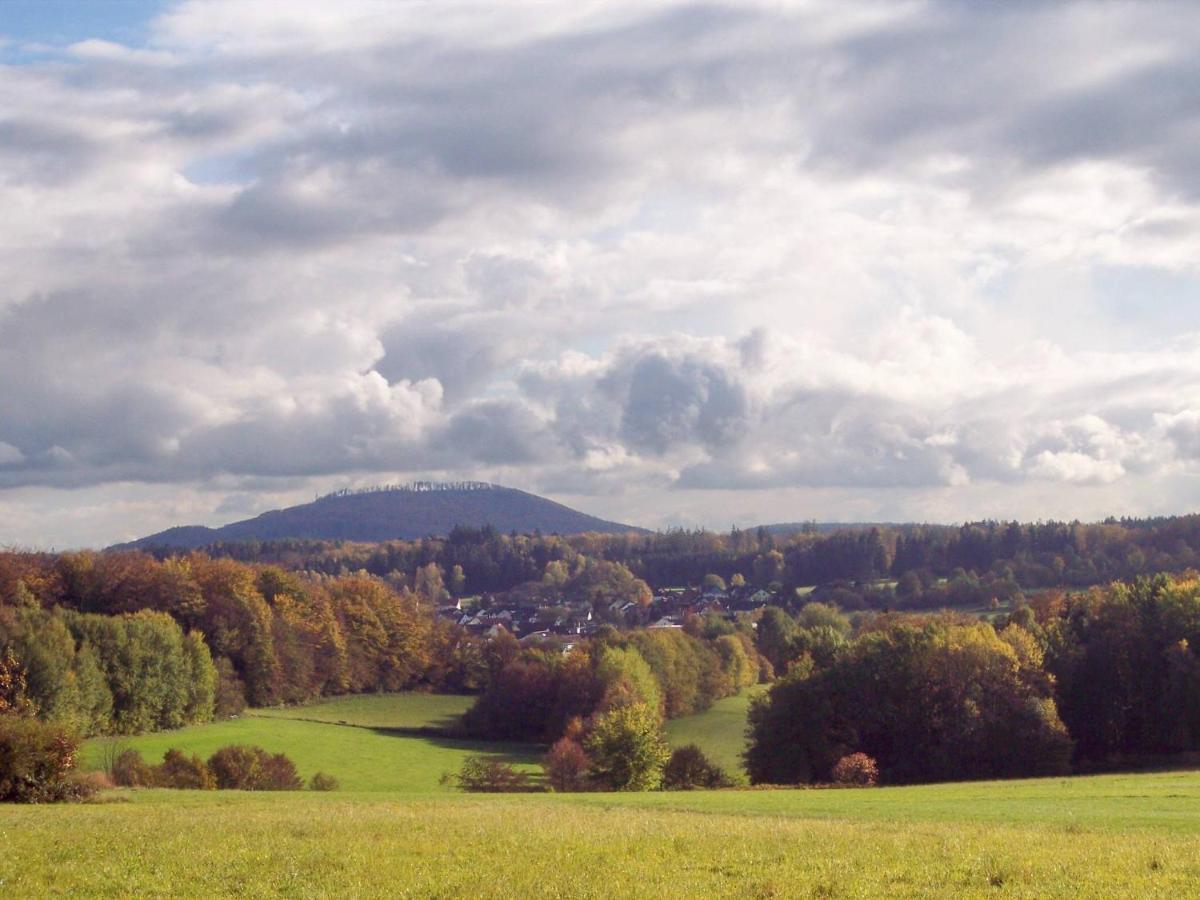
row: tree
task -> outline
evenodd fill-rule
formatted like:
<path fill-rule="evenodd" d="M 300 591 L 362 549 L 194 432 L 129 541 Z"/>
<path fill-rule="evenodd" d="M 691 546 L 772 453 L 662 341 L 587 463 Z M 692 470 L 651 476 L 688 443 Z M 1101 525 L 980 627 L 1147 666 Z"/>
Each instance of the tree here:
<path fill-rule="evenodd" d="M 554 743 L 544 758 L 542 764 L 548 782 L 554 791 L 563 792 L 576 792 L 587 790 L 589 786 L 588 773 L 592 765 L 592 761 L 578 741 L 568 736 L 564 736 Z"/>
<path fill-rule="evenodd" d="M 664 767 L 671 754 L 662 735 L 659 717 L 653 709 L 643 702 L 613 709 L 597 717 L 584 743 L 584 747 L 592 759 L 592 775 L 597 782 L 617 791 L 631 791 L 654 790 L 660 786 Z"/>
<path fill-rule="evenodd" d="M 769 605 L 763 611 L 756 632 L 756 643 L 758 651 L 771 662 L 776 671 L 784 672 L 792 658 L 792 639 L 796 630 L 796 623 L 783 609 Z"/>
<path fill-rule="evenodd" d="M 756 585 L 763 587 L 782 580 L 785 569 L 785 558 L 780 551 L 772 549 L 768 553 L 760 555 L 754 559 L 752 566 L 752 576 Z"/>
<path fill-rule="evenodd" d="M 602 710 L 635 703 L 644 703 L 661 714 L 663 703 L 659 685 L 646 661 L 634 647 L 605 646 L 600 649 L 596 664 L 596 676 L 604 686 L 604 697 L 601 703 Z"/>
<path fill-rule="evenodd" d="M 702 582 L 702 586 L 705 591 L 715 591 L 724 592 L 727 586 L 725 580 L 718 574 L 710 573 L 705 575 Z"/>
<path fill-rule="evenodd" d="M 753 782 L 791 783 L 829 780 L 838 760 L 853 752 L 864 752 L 877 760 L 881 776 L 894 783 L 1057 774 L 1068 770 L 1072 742 L 1056 711 L 1049 684 L 1035 657 L 1004 640 L 986 623 L 963 625 L 941 619 L 922 623 L 886 621 L 877 630 L 866 632 L 824 668 L 814 667 L 808 657 L 751 706 L 747 767 Z"/>
<path fill-rule="evenodd" d="M 0 657 L 0 714 L 32 715 L 37 711 L 34 705 L 28 698 L 24 672 L 10 647 Z"/>
<path fill-rule="evenodd" d="M 450 595 L 445 586 L 442 568 L 435 562 L 431 562 L 417 570 L 414 582 L 414 588 L 417 594 L 435 605 L 444 604 Z"/>
<path fill-rule="evenodd" d="M 643 607 L 648 606 L 654 597 L 647 583 L 634 575 L 624 564 L 600 560 L 588 559 L 585 565 L 565 586 L 566 593 L 581 601 L 591 602 L 594 608 L 605 608 L 627 602 L 633 602 Z"/>
<path fill-rule="evenodd" d="M 727 786 L 731 783 L 724 771 L 708 759 L 700 748 L 695 743 L 674 749 L 664 769 L 662 783 L 663 787 L 668 790 L 714 789 Z"/>
<path fill-rule="evenodd" d="M 448 587 L 450 592 L 453 596 L 461 596 L 465 591 L 466 579 L 463 567 L 458 564 L 454 564 L 451 570 Z"/>

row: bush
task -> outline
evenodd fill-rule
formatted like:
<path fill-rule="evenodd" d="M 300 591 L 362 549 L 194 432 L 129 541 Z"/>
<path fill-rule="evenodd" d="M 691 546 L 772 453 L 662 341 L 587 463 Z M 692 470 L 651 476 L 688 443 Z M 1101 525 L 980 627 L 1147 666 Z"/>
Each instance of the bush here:
<path fill-rule="evenodd" d="M 265 755 L 262 766 L 263 777 L 258 790 L 302 790 L 303 782 L 293 761 L 283 753 Z"/>
<path fill-rule="evenodd" d="M 0 715 L 0 802 L 44 803 L 81 799 L 91 793 L 87 782 L 79 781 L 72 777 L 78 745 L 76 737 L 62 726 L 10 714 Z"/>
<path fill-rule="evenodd" d="M 303 785 L 293 762 L 284 754 L 271 754 L 259 747 L 239 745 L 232 745 L 217 750 L 208 761 L 208 766 L 216 780 L 217 787 L 224 789 L 249 790 L 300 790 Z"/>
<path fill-rule="evenodd" d="M 108 769 L 108 774 L 113 783 L 119 786 L 132 787 L 152 786 L 156 780 L 154 771 L 145 761 L 139 752 L 134 749 L 125 749 L 117 754 Z"/>
<path fill-rule="evenodd" d="M 730 780 L 722 769 L 707 758 L 698 746 L 691 744 L 675 749 L 663 771 L 662 786 L 668 790 L 710 789 L 730 786 Z"/>
<path fill-rule="evenodd" d="M 587 774 L 592 762 L 581 745 L 570 737 L 563 737 L 554 744 L 544 758 L 542 764 L 548 783 L 555 792 L 575 792 L 587 790 L 590 785 Z"/>
<path fill-rule="evenodd" d="M 495 793 L 504 792 L 527 792 L 533 790 L 529 776 L 510 765 L 481 757 L 473 756 L 465 759 L 457 776 L 448 780 L 456 780 L 460 788 L 469 792 Z"/>
<path fill-rule="evenodd" d="M 203 760 L 197 755 L 187 756 L 179 749 L 169 749 L 164 755 L 163 763 L 156 769 L 156 781 L 159 786 L 178 789 L 190 789 L 211 790 L 217 787 L 215 778 Z"/>
<path fill-rule="evenodd" d="M 336 791 L 339 787 L 339 781 L 333 776 L 323 772 L 317 772 L 311 778 L 309 782 L 309 789 L 315 791 Z"/>
<path fill-rule="evenodd" d="M 833 781 L 838 784 L 867 787 L 877 784 L 879 774 L 876 762 L 873 758 L 862 752 L 855 752 L 839 759 L 832 770 Z"/>

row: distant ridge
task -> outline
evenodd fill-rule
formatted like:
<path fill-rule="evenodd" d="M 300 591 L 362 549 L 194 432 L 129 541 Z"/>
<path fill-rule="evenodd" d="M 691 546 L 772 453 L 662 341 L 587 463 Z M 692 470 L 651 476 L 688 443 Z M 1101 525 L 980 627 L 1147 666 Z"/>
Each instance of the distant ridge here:
<path fill-rule="evenodd" d="M 215 542 L 264 541 L 285 539 L 375 541 L 445 536 L 456 526 L 481 527 L 489 525 L 502 532 L 557 534 L 646 532 L 639 528 L 600 519 L 527 492 L 482 482 L 416 482 L 409 484 L 332 492 L 309 503 L 266 513 L 217 528 L 178 526 L 113 548 L 118 549 L 174 548 L 195 549 Z"/>
<path fill-rule="evenodd" d="M 855 531 L 868 530 L 872 528 L 912 528 L 917 523 L 885 522 L 826 522 L 806 521 L 797 522 L 765 524 L 744 530 L 755 530 L 760 527 L 770 534 L 782 536 L 800 533 L 827 534 L 840 531 Z"/>

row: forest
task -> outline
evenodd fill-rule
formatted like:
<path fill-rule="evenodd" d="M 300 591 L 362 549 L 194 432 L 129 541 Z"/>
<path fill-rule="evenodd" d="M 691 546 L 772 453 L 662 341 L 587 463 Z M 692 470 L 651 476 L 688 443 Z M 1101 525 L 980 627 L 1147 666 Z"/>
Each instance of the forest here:
<path fill-rule="evenodd" d="M 849 528 L 823 534 L 815 526 L 778 534 L 766 528 L 718 532 L 677 530 L 647 535 L 505 535 L 492 528 L 456 527 L 445 538 L 375 543 L 299 541 L 216 543 L 202 549 L 209 555 L 334 575 L 361 570 L 393 580 L 412 579 L 420 568 L 435 562 L 446 574 L 461 567 L 464 593 L 502 592 L 542 577 L 547 563 L 557 560 L 570 563 L 580 557 L 622 563 L 654 589 L 699 584 L 706 574 L 717 574 L 728 582 L 737 573 L 756 585 L 779 584 L 788 595 L 794 587 L 823 586 L 844 607 L 879 608 L 901 605 L 914 608 L 971 605 L 999 590 L 1089 586 L 1165 571 L 1182 571 L 1200 565 L 1200 515 L 1147 519 L 1111 519 L 1100 523 L 1060 522 L 1028 523 L 986 521 L 955 526 L 908 525 Z"/>
<path fill-rule="evenodd" d="M 695 713 L 755 682 L 772 685 L 752 706 L 748 772 L 759 783 L 827 782 L 844 758 L 863 753 L 888 783 L 1026 775 L 1143 764 L 1200 751 L 1200 583 L 1193 574 L 1140 575 L 1148 564 L 1183 570 L 1191 559 L 1196 519 L 1056 526 L 981 525 L 950 529 L 869 529 L 832 534 L 674 533 L 645 538 L 515 536 L 461 528 L 447 539 L 374 545 L 262 545 L 158 557 L 143 552 L 0 553 L 0 656 L 19 677 L 21 702 L 79 735 L 140 733 L 235 715 L 245 706 L 293 704 L 333 695 L 412 689 L 476 694 L 462 729 L 476 737 L 553 743 L 577 736 L 633 706 L 651 723 Z M 689 615 L 681 628 L 623 629 L 607 624 L 568 646 L 519 642 L 504 630 L 484 637 L 434 614 L 439 605 L 472 592 L 482 570 L 536 604 L 552 589 L 595 603 L 649 602 L 649 580 L 734 575 L 776 589 L 777 604 L 748 613 Z M 819 565 L 826 574 L 844 574 L 856 567 L 861 580 L 837 580 L 788 594 Z M 991 621 L 953 609 L 992 598 Z M 1115 577 L 1082 589 L 1101 572 Z"/>
<path fill-rule="evenodd" d="M 814 653 L 811 636 L 782 616 L 769 630 L 792 659 L 785 674 L 752 708 L 748 767 L 753 781 L 790 783 L 828 780 L 834 765 L 848 753 L 862 752 L 877 760 L 882 780 L 894 783 L 1039 775 L 1187 761 L 1200 747 L 1200 581 L 1194 573 L 1183 577 L 1157 576 L 1095 588 L 1083 593 L 1043 592 L 993 624 L 950 613 L 918 615 L 889 614 L 858 617 L 857 626 L 832 649 Z"/>

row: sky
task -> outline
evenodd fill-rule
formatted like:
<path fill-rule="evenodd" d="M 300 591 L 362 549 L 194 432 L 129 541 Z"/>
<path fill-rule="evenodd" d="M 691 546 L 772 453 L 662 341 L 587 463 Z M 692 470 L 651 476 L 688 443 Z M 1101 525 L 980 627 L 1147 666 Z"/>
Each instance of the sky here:
<path fill-rule="evenodd" d="M 339 488 L 422 479 L 480 479 L 531 490 L 597 515 L 649 527 L 743 527 L 763 522 L 1033 520 L 1186 513 L 1200 504 L 1200 19 L 1188 3 L 787 2 L 462 2 L 454 0 L 3 2 L 0 24 L 0 545 L 51 548 L 107 545 L 179 524 L 223 524 Z"/>

